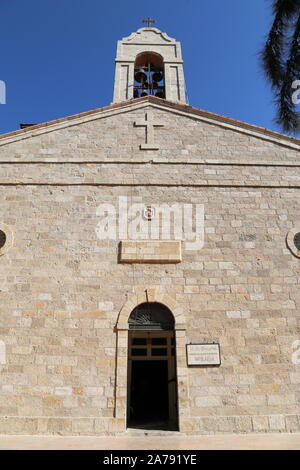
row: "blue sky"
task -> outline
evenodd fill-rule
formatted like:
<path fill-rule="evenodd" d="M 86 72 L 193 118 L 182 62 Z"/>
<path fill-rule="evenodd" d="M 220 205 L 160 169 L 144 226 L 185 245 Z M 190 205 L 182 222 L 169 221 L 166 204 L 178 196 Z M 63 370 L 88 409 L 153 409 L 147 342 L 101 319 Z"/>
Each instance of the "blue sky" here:
<path fill-rule="evenodd" d="M 275 111 L 272 94 L 260 68 L 258 54 L 262 47 L 272 19 L 271 15 L 270 0 L 168 0 L 149 2 L 137 0 L 25 0 L 0 0 L 1 27 L 0 32 L 1 55 L 0 80 L 5 81 L 7 91 L 6 104 L 0 104 L 0 134 L 18 129 L 20 123 L 39 123 L 110 104 L 112 100 L 114 75 L 114 63 L 117 40 L 142 27 L 141 20 L 149 15 L 157 21 L 155 26 L 182 42 L 185 77 L 190 105 L 274 130 L 280 130 L 273 122 Z"/>

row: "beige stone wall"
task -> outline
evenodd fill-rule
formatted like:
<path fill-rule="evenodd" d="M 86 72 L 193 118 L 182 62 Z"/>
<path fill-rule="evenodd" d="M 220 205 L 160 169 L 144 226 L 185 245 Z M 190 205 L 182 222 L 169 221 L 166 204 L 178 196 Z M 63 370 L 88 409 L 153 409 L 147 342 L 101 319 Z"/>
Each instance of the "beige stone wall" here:
<path fill-rule="evenodd" d="M 116 398 L 127 400 L 116 387 L 116 345 L 118 340 L 115 328 L 120 311 L 130 296 L 143 289 L 160 288 L 168 295 L 185 314 L 186 322 L 185 338 L 189 342 L 220 342 L 222 365 L 218 368 L 187 368 L 181 354 L 180 376 L 188 378 L 179 382 L 179 387 L 188 390 L 180 420 L 181 431 L 193 433 L 288 431 L 300 431 L 300 365 L 292 362 L 293 344 L 300 339 L 299 261 L 286 246 L 286 235 L 299 221 L 299 150 L 282 145 L 158 109 L 153 111 L 166 120 L 166 127 L 154 131 L 160 148 L 157 152 L 139 150 L 145 130 L 133 127 L 133 121 L 144 116 L 144 108 L 48 133 L 0 146 L 1 167 L 0 182 L 1 223 L 12 231 L 12 244 L 0 259 L 0 338 L 6 345 L 6 364 L 0 364 L 0 433 L 25 433 L 100 434 L 124 431 L 124 418 L 116 413 Z M 103 202 L 117 205 L 119 196 L 127 196 L 133 203 L 140 196 L 145 204 L 200 203 L 205 207 L 205 246 L 198 252 L 182 249 L 182 262 L 177 264 L 118 264 L 118 240 L 98 240 L 95 229 L 98 223 L 97 208 Z M 126 333 L 119 345 L 126 356 Z M 118 383 L 123 391 L 126 385 L 122 376 Z M 165 159 L 164 163 L 146 163 L 154 159 Z M 46 163 L 45 158 L 55 159 L 56 163 Z M 122 164 L 108 162 L 122 159 Z"/>

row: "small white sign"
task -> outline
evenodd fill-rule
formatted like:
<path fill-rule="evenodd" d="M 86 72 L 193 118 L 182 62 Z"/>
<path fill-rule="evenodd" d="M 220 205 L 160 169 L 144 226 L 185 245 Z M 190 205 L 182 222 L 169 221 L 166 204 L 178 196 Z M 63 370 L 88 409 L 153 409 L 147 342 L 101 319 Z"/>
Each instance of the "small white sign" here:
<path fill-rule="evenodd" d="M 213 343 L 205 344 L 186 344 L 187 350 L 187 362 L 188 366 L 207 366 L 211 365 L 212 366 L 221 364 L 220 355 L 220 347 L 218 343 Z"/>

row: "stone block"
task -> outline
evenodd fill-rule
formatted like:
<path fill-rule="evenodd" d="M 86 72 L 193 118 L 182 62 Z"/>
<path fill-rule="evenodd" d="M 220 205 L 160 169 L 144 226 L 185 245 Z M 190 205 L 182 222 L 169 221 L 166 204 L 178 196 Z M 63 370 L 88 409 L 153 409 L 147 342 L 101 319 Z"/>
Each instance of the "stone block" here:
<path fill-rule="evenodd" d="M 268 432 L 269 428 L 269 421 L 267 416 L 254 416 L 252 417 L 253 427 L 253 431 L 256 432 Z"/>
<path fill-rule="evenodd" d="M 282 431 L 286 430 L 285 419 L 283 415 L 271 415 L 273 416 L 269 416 L 269 424 L 270 430 L 275 431 Z"/>
<path fill-rule="evenodd" d="M 72 420 L 72 432 L 76 434 L 92 434 L 94 431 L 94 420 L 91 418 L 77 418 Z"/>

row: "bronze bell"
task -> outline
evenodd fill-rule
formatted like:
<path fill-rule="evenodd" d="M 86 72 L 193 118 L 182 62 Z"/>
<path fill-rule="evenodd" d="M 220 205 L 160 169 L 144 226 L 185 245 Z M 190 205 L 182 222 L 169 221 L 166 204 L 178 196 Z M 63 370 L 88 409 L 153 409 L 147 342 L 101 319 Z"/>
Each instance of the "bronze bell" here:
<path fill-rule="evenodd" d="M 161 98 L 165 98 L 165 96 L 164 92 L 160 90 L 161 91 L 157 91 L 155 95 L 157 97 Z"/>
<path fill-rule="evenodd" d="M 139 71 L 135 73 L 134 77 L 135 79 L 138 83 L 142 83 L 146 82 L 147 78 L 146 74 L 142 71 Z"/>
<path fill-rule="evenodd" d="M 141 93 L 141 97 L 148 96 L 148 93 L 144 91 L 144 92 Z"/>
<path fill-rule="evenodd" d="M 163 78 L 163 73 L 161 72 L 155 72 L 154 74 L 153 72 L 152 79 L 152 80 L 156 82 L 160 82 Z"/>

